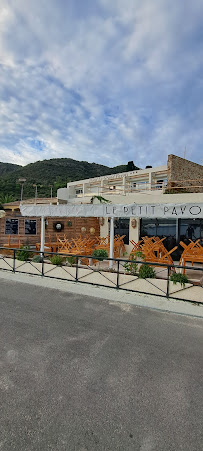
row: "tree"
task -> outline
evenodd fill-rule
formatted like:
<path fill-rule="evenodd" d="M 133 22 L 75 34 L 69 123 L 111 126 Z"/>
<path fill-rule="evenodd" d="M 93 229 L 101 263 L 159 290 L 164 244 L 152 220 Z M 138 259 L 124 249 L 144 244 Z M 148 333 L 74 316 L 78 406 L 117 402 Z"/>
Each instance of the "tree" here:
<path fill-rule="evenodd" d="M 132 171 L 136 169 L 136 166 L 135 166 L 133 161 L 129 161 L 126 167 L 126 171 Z"/>
<path fill-rule="evenodd" d="M 10 203 L 14 201 L 15 200 L 13 196 L 9 194 L 1 194 L 0 197 L 0 203 L 1 205 L 5 203 Z"/>

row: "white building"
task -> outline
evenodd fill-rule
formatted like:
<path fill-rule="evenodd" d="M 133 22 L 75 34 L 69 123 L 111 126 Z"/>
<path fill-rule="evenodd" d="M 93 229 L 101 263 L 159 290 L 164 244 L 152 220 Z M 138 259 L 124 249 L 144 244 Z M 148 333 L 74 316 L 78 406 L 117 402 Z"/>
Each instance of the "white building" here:
<path fill-rule="evenodd" d="M 143 169 L 126 172 L 77 181 L 68 183 L 66 188 L 59 189 L 57 194 L 59 203 L 77 204 L 82 203 L 97 203 L 101 200 L 99 196 L 104 198 L 113 204 L 131 204 L 135 203 L 140 205 L 149 204 L 153 205 L 164 204 L 171 204 L 175 206 L 181 204 L 195 203 L 195 205 L 203 203 L 203 168 L 202 166 L 173 155 L 169 155 L 167 165 L 153 168 L 149 167 Z M 147 217 L 137 218 L 135 222 L 130 218 L 116 218 L 115 223 L 115 234 L 125 235 L 126 252 L 130 252 L 132 247 L 131 240 L 138 242 L 142 236 L 154 236 L 166 237 L 165 244 L 168 249 L 172 248 L 182 240 L 186 242 L 190 239 L 195 240 L 199 238 L 203 241 L 203 211 L 199 206 L 198 215 L 194 214 L 194 218 L 183 219 L 174 211 L 174 218 L 155 218 L 151 219 Z M 106 217 L 100 227 L 100 232 L 101 236 L 106 236 L 109 232 L 109 221 Z"/>

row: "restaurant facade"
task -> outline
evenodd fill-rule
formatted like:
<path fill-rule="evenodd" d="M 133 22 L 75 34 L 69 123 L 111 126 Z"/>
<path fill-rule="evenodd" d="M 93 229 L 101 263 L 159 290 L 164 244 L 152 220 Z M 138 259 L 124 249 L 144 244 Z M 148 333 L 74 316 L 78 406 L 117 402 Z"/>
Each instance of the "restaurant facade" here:
<path fill-rule="evenodd" d="M 154 168 L 150 168 L 68 183 L 67 188 L 59 189 L 56 199 L 41 199 L 21 202 L 21 208 L 24 204 L 28 205 L 27 216 L 23 217 L 20 208 L 20 201 L 4 205 L 6 216 L 0 219 L 0 246 L 7 243 L 10 236 L 11 242 L 20 236 L 22 245 L 34 245 L 40 241 L 41 231 L 41 217 L 45 218 L 45 235 L 50 236 L 51 240 L 55 240 L 57 235 L 66 235 L 68 239 L 76 238 L 82 235 L 91 235 L 106 237 L 110 232 L 110 218 L 114 218 L 114 235 L 123 235 L 126 251 L 128 256 L 133 246 L 132 241 L 137 242 L 144 236 L 165 238 L 164 245 L 169 250 L 178 245 L 177 251 L 173 254 L 173 258 L 178 260 L 181 252 L 179 242 L 183 240 L 186 244 L 191 240 L 196 241 L 198 238 L 203 245 L 203 167 L 178 157 L 171 155 L 168 159 L 167 165 Z M 35 203 L 41 209 L 41 213 L 34 216 Z M 49 213 L 53 207 L 57 207 L 55 213 Z M 177 179 L 179 173 L 181 179 Z"/>

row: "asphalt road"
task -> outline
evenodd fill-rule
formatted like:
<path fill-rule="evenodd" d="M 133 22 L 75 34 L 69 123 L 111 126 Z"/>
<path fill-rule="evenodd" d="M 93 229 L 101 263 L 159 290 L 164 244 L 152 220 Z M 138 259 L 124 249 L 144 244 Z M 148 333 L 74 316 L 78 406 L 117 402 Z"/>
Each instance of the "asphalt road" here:
<path fill-rule="evenodd" d="M 1 322 L 0 329 L 0 416 L 0 450 L 7 451 L 91 450 L 176 451 L 186 451 L 201 450 L 203 445 L 202 424 L 202 356 L 203 320 L 167 313 L 162 313 L 123 304 L 116 304 L 96 298 L 57 291 L 29 285 L 1 280 L 0 299 Z"/>

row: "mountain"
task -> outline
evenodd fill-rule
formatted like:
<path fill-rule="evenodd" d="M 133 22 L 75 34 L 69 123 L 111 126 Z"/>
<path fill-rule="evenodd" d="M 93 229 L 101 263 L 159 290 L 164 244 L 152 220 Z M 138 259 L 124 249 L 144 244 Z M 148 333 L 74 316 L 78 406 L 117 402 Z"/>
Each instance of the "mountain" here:
<path fill-rule="evenodd" d="M 8 163 L 6 163 L 0 162 L 0 176 L 4 175 L 5 174 L 10 173 L 18 169 L 19 168 L 23 167 L 22 166 L 14 164 Z"/>
<path fill-rule="evenodd" d="M 33 184 L 38 184 L 38 197 L 50 197 L 50 185 L 53 185 L 53 196 L 55 196 L 58 188 L 66 186 L 67 182 L 112 174 L 126 171 L 126 165 L 122 165 L 110 168 L 110 167 L 94 163 L 89 163 L 85 161 L 79 161 L 68 158 L 62 158 L 39 161 L 23 166 L 14 165 L 7 163 L 0 163 L 0 196 L 13 195 L 15 200 L 20 200 L 20 187 L 19 178 L 25 178 L 23 199 L 34 197 L 34 189 Z M 7 168 L 3 166 L 8 164 Z"/>

